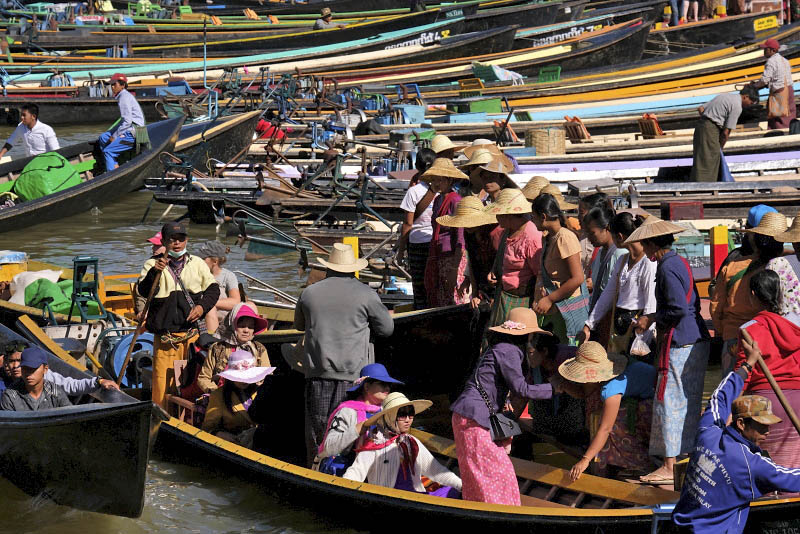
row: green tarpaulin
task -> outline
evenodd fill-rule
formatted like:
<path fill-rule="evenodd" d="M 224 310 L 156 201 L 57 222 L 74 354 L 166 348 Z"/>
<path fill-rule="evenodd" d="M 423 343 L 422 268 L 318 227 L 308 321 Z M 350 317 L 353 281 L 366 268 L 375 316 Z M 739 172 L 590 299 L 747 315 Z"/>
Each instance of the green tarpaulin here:
<path fill-rule="evenodd" d="M 45 279 L 38 279 L 25 288 L 25 301 L 26 305 L 40 309 L 44 309 L 48 303 L 53 312 L 66 315 L 70 312 L 72 289 L 73 284 L 71 280 L 65 280 L 58 283 L 57 284 Z M 88 305 L 88 314 L 96 316 L 99 312 L 99 308 L 97 302 L 90 302 Z M 73 310 L 73 315 L 80 316 L 77 308 Z"/>
<path fill-rule="evenodd" d="M 80 175 L 64 157 L 54 151 L 37 156 L 25 166 L 22 172 L 15 182 L 14 191 L 22 201 L 32 200 L 72 187 L 81 183 Z"/>

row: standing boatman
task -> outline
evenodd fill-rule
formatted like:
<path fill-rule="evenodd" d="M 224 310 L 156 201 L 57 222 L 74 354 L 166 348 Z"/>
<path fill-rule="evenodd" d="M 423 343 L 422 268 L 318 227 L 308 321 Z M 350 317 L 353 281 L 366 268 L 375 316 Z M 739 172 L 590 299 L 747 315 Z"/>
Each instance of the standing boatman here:
<path fill-rule="evenodd" d="M 135 143 L 135 126 L 145 126 L 146 122 L 141 108 L 133 95 L 127 91 L 128 81 L 126 75 L 119 73 L 115 73 L 111 77 L 109 82 L 114 96 L 118 103 L 121 119 L 112 129 L 101 134 L 98 141 L 105 158 L 106 170 L 111 171 L 118 166 L 117 160 L 122 153 L 132 148 Z"/>
<path fill-rule="evenodd" d="M 15 141 L 21 136 L 26 152 L 26 156 L 35 156 L 47 152 L 58 150 L 60 147 L 54 131 L 50 126 L 38 120 L 39 110 L 37 104 L 27 103 L 21 107 L 20 116 L 21 121 L 0 151 L 0 157 L 2 157 L 12 148 Z"/>
<path fill-rule="evenodd" d="M 768 129 L 789 128 L 791 119 L 796 118 L 796 108 L 791 67 L 787 59 L 779 54 L 780 43 L 774 39 L 768 39 L 759 46 L 764 50 L 764 55 L 767 59 L 762 77 L 753 83 L 756 89 L 769 87 L 768 108 Z"/>
<path fill-rule="evenodd" d="M 690 181 L 699 182 L 718 182 L 721 159 L 721 151 L 728 139 L 731 131 L 735 128 L 743 107 L 748 107 L 758 103 L 759 99 L 757 90 L 752 84 L 748 84 L 737 94 L 728 93 L 719 95 L 709 102 L 705 107 L 701 106 L 697 109 L 701 115 L 701 120 L 695 128 L 693 138 L 693 164 L 690 176 Z"/>

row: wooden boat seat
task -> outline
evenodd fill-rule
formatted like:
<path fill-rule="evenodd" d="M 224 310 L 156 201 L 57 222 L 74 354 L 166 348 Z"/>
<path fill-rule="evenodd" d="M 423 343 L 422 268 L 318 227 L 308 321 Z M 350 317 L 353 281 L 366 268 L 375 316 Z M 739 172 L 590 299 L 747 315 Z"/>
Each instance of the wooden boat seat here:
<path fill-rule="evenodd" d="M 638 123 L 641 133 L 635 135 L 635 139 L 637 140 L 641 138 L 646 139 L 653 139 L 670 135 L 675 135 L 675 132 L 664 132 L 661 127 L 655 114 L 645 113 L 640 120 L 638 118 Z"/>
<path fill-rule="evenodd" d="M 595 496 L 606 499 L 608 506 L 614 501 L 641 506 L 648 506 L 677 501 L 679 493 L 671 491 L 584 474 L 576 481 L 572 482 L 567 470 L 512 457 L 511 460 L 517 477 L 524 480 L 522 487 L 529 486 L 528 481 L 578 493 L 579 499 L 581 494 Z M 423 443 L 431 452 L 456 459 L 455 443 L 451 440 L 412 428 L 411 433 Z M 573 506 L 580 504 L 577 499 Z M 551 494 L 555 494 L 557 490 L 551 490 Z"/>
<path fill-rule="evenodd" d="M 482 89 L 485 87 L 483 81 L 479 78 L 466 78 L 468 79 L 459 80 L 459 98 L 466 98 L 482 96 Z"/>
<path fill-rule="evenodd" d="M 194 424 L 195 413 L 197 409 L 197 404 L 177 395 L 167 394 L 165 395 L 167 410 L 168 413 L 176 418 L 189 424 Z M 173 365 L 174 374 L 177 382 L 188 362 L 187 360 L 174 360 Z"/>
<path fill-rule="evenodd" d="M 573 117 L 565 116 L 563 125 L 566 135 L 570 142 L 576 144 L 581 143 L 594 142 L 585 125 L 579 117 L 575 116 Z"/>

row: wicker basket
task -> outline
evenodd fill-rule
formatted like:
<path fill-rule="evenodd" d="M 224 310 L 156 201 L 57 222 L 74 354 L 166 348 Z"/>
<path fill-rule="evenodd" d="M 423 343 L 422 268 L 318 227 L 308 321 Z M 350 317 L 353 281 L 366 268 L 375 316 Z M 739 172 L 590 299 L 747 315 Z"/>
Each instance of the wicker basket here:
<path fill-rule="evenodd" d="M 525 142 L 527 147 L 535 147 L 537 156 L 542 155 L 552 155 L 565 154 L 565 130 L 561 127 L 551 127 L 551 128 L 531 130 L 526 131 Z"/>

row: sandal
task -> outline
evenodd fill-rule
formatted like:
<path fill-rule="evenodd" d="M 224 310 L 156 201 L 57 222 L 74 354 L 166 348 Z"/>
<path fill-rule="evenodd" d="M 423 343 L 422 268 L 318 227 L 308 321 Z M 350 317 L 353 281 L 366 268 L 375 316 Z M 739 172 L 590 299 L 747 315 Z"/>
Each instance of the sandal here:
<path fill-rule="evenodd" d="M 644 483 L 652 484 L 657 485 L 663 485 L 674 484 L 674 478 L 671 476 L 665 476 L 660 474 L 654 473 L 650 473 L 650 474 L 639 477 L 639 480 Z"/>

